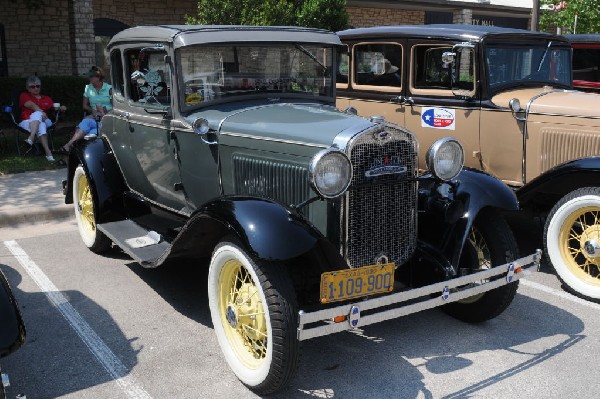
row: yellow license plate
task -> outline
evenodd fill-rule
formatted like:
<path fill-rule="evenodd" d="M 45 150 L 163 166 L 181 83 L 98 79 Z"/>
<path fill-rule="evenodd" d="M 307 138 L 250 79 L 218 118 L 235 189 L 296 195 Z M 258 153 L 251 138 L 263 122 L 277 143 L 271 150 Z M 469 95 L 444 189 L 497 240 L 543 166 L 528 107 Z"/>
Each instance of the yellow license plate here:
<path fill-rule="evenodd" d="M 394 263 L 387 263 L 362 267 L 358 268 L 324 273 L 321 276 L 320 297 L 322 303 L 327 303 L 339 301 L 376 294 L 390 292 L 393 290 L 394 277 Z"/>

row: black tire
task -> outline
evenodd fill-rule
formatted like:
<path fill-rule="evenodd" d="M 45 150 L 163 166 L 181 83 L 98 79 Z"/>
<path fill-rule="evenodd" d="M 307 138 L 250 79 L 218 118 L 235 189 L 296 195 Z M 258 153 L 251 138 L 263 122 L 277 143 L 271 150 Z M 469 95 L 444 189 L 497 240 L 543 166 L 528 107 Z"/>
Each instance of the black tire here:
<path fill-rule="evenodd" d="M 111 240 L 104 234 L 96 228 L 96 216 L 97 206 L 90 182 L 84 170 L 83 166 L 79 165 L 75 171 L 73 179 L 73 199 L 75 214 L 80 235 L 85 245 L 93 252 L 98 254 L 106 251 L 111 245 Z"/>
<path fill-rule="evenodd" d="M 461 259 L 461 267 L 466 267 L 478 269 L 485 269 L 506 263 L 515 260 L 518 255 L 518 249 L 516 241 L 510 228 L 504 217 L 496 211 L 490 209 L 481 211 L 475 221 L 465 245 Z M 473 323 L 484 322 L 500 315 L 510 304 L 515 297 L 518 286 L 518 280 L 514 282 L 476 296 L 471 297 L 443 306 L 442 310 L 448 314 L 460 320 Z"/>
<path fill-rule="evenodd" d="M 562 283 L 565 290 L 585 299 L 600 302 L 600 258 L 598 247 L 600 243 L 600 187 L 585 187 L 573 191 L 566 195 L 557 202 L 548 215 L 544 228 L 544 244 L 545 254 Z"/>
<path fill-rule="evenodd" d="M 257 394 L 262 395 L 269 394 L 281 389 L 288 385 L 296 373 L 300 355 L 300 343 L 297 338 L 298 316 L 298 307 L 293 286 L 284 265 L 267 265 L 255 262 L 238 244 L 228 241 L 222 241 L 215 249 L 211 259 L 208 280 L 208 293 L 211 316 L 215 332 L 222 351 L 227 362 L 240 381 Z M 265 302 L 268 312 L 264 309 Z"/>

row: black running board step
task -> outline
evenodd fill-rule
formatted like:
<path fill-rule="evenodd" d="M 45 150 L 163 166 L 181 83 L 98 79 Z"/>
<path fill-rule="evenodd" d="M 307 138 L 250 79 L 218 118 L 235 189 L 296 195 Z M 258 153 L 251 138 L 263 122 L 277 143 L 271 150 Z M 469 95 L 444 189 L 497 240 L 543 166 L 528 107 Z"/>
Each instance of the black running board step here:
<path fill-rule="evenodd" d="M 136 261 L 143 265 L 148 264 L 154 264 L 164 253 L 170 249 L 171 244 L 163 239 L 156 243 L 140 247 L 135 246 L 147 244 L 152 239 L 148 237 L 150 231 L 140 226 L 131 220 L 120 221 L 100 224 L 96 227 Z"/>

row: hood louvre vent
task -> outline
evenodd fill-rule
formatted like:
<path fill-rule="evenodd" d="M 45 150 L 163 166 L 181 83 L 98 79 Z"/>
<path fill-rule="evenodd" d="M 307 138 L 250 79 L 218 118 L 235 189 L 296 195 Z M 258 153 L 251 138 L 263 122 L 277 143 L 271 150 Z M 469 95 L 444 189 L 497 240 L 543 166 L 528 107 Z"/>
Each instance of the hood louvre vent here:
<path fill-rule="evenodd" d="M 233 161 L 235 192 L 236 194 L 256 196 L 275 200 L 285 205 L 298 204 L 308 199 L 310 192 L 308 175 L 308 171 L 306 167 L 294 164 L 262 158 L 251 157 L 240 155 L 233 155 Z"/>
<path fill-rule="evenodd" d="M 541 173 L 546 171 L 557 165 L 573 160 L 600 154 L 600 136 L 597 132 L 566 129 L 553 129 L 547 128 L 541 130 L 542 142 L 541 155 Z"/>

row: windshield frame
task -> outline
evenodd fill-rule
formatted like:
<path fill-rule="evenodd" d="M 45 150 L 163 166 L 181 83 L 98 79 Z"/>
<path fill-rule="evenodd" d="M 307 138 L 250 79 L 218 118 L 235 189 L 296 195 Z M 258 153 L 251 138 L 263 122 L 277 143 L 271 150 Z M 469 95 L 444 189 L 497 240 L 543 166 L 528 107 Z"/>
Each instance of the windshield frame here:
<path fill-rule="evenodd" d="M 260 99 L 267 99 L 271 100 L 284 98 L 288 99 L 309 100 L 322 103 L 335 104 L 336 89 L 334 72 L 337 64 L 337 45 L 329 43 L 299 42 L 283 41 L 285 42 L 266 42 L 258 41 L 253 43 L 243 42 L 230 42 L 203 44 L 198 44 L 180 47 L 175 50 L 176 71 L 177 77 L 179 108 L 181 113 L 186 114 L 202 108 L 208 107 L 219 104 Z M 263 91 L 258 90 L 254 92 L 245 94 L 226 96 L 192 104 L 186 103 L 186 85 L 184 67 L 182 63 L 182 51 L 191 48 L 202 48 L 229 47 L 233 48 L 250 47 L 264 48 L 273 47 L 284 47 L 284 46 L 304 54 L 306 58 L 315 63 L 318 69 L 322 67 L 321 63 L 314 60 L 311 56 L 307 54 L 308 50 L 317 46 L 327 50 L 331 61 L 327 63 L 327 68 L 324 72 L 324 78 L 329 80 L 329 89 L 327 90 L 330 95 L 316 94 L 308 92 L 277 92 L 269 90 Z"/>
<path fill-rule="evenodd" d="M 557 88 L 572 89 L 572 50 L 569 44 L 561 41 L 553 40 L 502 41 L 498 40 L 483 42 L 481 54 L 481 62 L 483 66 L 483 75 L 485 78 L 485 85 L 488 92 L 491 95 L 504 91 L 522 87 L 540 87 L 549 86 Z M 488 61 L 488 51 L 494 48 L 505 49 L 534 49 L 543 51 L 542 58 L 548 58 L 548 52 L 554 50 L 564 51 L 568 52 L 567 61 L 564 66 L 568 69 L 569 76 L 567 82 L 555 81 L 549 79 L 529 80 L 522 78 L 499 83 L 493 84 L 490 78 L 491 71 L 491 67 Z M 532 60 L 532 70 L 537 69 L 544 60 L 537 60 Z"/>

